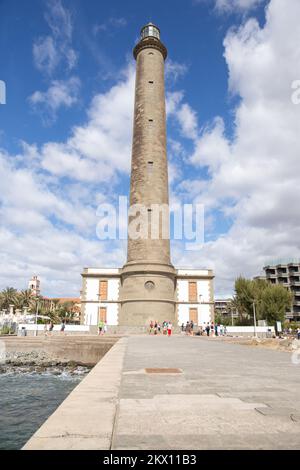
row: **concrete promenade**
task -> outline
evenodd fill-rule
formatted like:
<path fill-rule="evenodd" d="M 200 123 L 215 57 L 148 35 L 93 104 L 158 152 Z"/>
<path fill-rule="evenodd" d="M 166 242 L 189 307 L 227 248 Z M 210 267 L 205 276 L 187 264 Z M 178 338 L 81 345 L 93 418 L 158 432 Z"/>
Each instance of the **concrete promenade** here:
<path fill-rule="evenodd" d="M 150 336 L 132 336 L 120 340 L 106 355 L 41 428 L 32 440 L 27 443 L 26 448 L 75 449 L 236 449 L 300 449 L 300 365 L 293 364 L 289 353 L 228 343 L 224 341 L 199 337 L 174 336 L 170 338 Z M 165 371 L 154 370 L 163 368 L 180 369 Z"/>

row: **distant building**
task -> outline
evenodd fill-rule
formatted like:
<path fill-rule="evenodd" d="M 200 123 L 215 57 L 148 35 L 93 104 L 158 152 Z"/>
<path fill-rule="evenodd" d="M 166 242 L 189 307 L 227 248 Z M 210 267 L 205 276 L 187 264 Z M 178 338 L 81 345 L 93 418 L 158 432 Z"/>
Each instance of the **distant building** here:
<path fill-rule="evenodd" d="M 29 282 L 28 287 L 28 288 L 31 292 L 33 296 L 38 297 L 36 296 L 40 296 L 40 281 L 37 276 L 33 276 Z"/>
<path fill-rule="evenodd" d="M 119 315 L 122 305 L 122 301 L 120 297 L 121 269 L 101 268 L 85 268 L 82 274 L 83 282 L 82 297 L 82 320 L 85 325 L 96 326 L 100 320 L 106 321 L 108 325 L 115 326 L 119 324 Z M 176 298 L 176 324 L 180 325 L 189 321 L 193 320 L 194 324 L 199 325 L 208 322 L 214 321 L 213 282 L 214 276 L 212 271 L 208 270 L 182 269 L 177 269 Z M 154 312 L 152 318 L 149 314 L 148 322 L 157 320 Z M 151 290 L 153 287 L 150 280 L 149 285 L 144 288 Z M 169 320 L 166 316 L 165 320 Z"/>
<path fill-rule="evenodd" d="M 286 312 L 286 318 L 290 320 L 296 321 L 300 321 L 300 260 L 292 260 L 294 261 L 283 263 L 279 262 L 279 264 L 271 264 L 264 267 L 265 275 L 265 279 L 269 282 L 274 285 L 282 285 L 292 292 L 294 296 L 293 304 L 290 312 Z"/>
<path fill-rule="evenodd" d="M 228 298 L 226 299 L 215 299 L 214 304 L 215 316 L 217 316 L 219 315 L 223 317 L 228 317 L 233 315 L 234 317 L 238 316 L 236 312 L 232 312 L 230 308 L 230 303 L 231 305 L 232 298 Z"/>

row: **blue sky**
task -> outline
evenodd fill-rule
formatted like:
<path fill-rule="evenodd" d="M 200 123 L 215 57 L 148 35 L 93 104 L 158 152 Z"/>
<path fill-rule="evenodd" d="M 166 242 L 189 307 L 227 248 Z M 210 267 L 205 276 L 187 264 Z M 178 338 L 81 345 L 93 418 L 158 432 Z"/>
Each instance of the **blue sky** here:
<path fill-rule="evenodd" d="M 202 202 L 205 206 L 205 247 L 195 254 L 185 251 L 183 243 L 173 242 L 173 261 L 175 265 L 214 268 L 216 275 L 216 294 L 223 296 L 231 294 L 235 277 L 240 274 L 251 276 L 259 273 L 266 261 L 280 257 L 299 257 L 299 233 L 297 209 L 290 207 L 290 190 L 298 185 L 299 156 L 299 106 L 292 105 L 290 98 L 292 81 L 300 78 L 299 61 L 299 33 L 295 18 L 299 17 L 299 1 L 290 0 L 287 8 L 285 0 L 203 0 L 147 1 L 41 0 L 1 0 L 0 5 L 0 77 L 7 85 L 7 104 L 0 106 L 0 174 L 1 178 L 0 211 L 1 218 L 0 241 L 2 254 L 0 288 L 10 285 L 23 289 L 34 273 L 42 278 L 42 290 L 45 295 L 77 295 L 80 289 L 80 272 L 84 266 L 121 266 L 125 259 L 125 242 L 100 242 L 96 236 L 96 207 L 101 202 L 114 203 L 117 195 L 128 194 L 134 82 L 134 63 L 132 49 L 139 36 L 140 27 L 151 20 L 161 28 L 161 37 L 169 52 L 166 68 L 168 146 L 171 202 Z"/>

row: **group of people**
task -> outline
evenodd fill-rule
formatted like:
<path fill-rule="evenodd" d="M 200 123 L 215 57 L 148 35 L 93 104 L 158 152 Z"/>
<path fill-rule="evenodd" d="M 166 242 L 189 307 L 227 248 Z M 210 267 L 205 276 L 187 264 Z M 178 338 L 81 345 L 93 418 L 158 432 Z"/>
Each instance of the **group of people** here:
<path fill-rule="evenodd" d="M 161 325 L 158 321 L 151 321 L 149 327 L 149 332 L 150 336 L 152 334 L 156 335 L 162 333 L 162 334 L 167 336 L 171 336 L 173 327 L 172 323 L 169 321 L 163 321 Z"/>
<path fill-rule="evenodd" d="M 191 320 L 192 321 L 187 321 L 187 323 L 186 324 L 182 323 L 181 328 L 182 333 L 185 333 L 184 332 L 188 335 L 194 335 L 200 336 L 204 335 L 211 336 L 224 336 L 227 334 L 227 330 L 226 326 L 221 325 L 207 322 L 202 325 L 200 325 L 198 330 L 196 333 L 194 332 L 195 326 L 193 321 Z"/>
<path fill-rule="evenodd" d="M 44 335 L 46 336 L 50 335 L 51 336 L 54 329 L 54 325 L 53 321 L 50 321 L 49 325 L 45 324 L 44 327 Z M 66 325 L 66 320 L 63 319 L 61 322 L 60 328 L 60 332 L 63 334 L 64 334 Z"/>

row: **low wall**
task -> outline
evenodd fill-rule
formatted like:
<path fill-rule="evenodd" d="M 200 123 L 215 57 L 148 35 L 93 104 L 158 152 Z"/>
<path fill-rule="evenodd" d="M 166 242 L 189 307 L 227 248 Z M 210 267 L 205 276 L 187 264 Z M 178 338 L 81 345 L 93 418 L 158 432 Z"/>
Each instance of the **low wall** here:
<path fill-rule="evenodd" d="M 28 336 L 34 336 L 37 332 L 37 336 L 45 335 L 45 328 L 44 330 L 45 325 L 41 324 L 35 325 L 37 324 L 30 324 L 26 323 L 28 324 L 19 324 L 18 327 L 18 335 L 21 335 L 22 330 L 24 327 Z M 90 327 L 86 325 L 69 325 L 67 324 L 65 328 L 65 333 L 69 333 L 81 335 L 86 334 L 90 334 Z M 55 334 L 60 333 L 61 326 L 59 325 L 55 325 L 53 329 L 52 334 Z M 49 332 L 47 329 L 47 334 L 49 334 Z"/>
<path fill-rule="evenodd" d="M 7 337 L 0 337 L 5 345 L 5 349 L 9 352 L 23 352 L 42 351 L 55 360 L 63 362 L 66 361 L 73 361 L 77 363 L 89 365 L 95 365 L 109 350 L 116 342 L 120 338 L 116 336 L 112 337 L 108 336 L 71 336 L 31 337 Z"/>
<path fill-rule="evenodd" d="M 117 410 L 118 397 L 127 338 L 121 338 L 73 391 L 24 446 L 23 450 L 110 450 L 112 441 L 114 424 Z"/>
<path fill-rule="evenodd" d="M 254 336 L 254 326 L 228 326 L 227 329 L 227 335 L 240 336 Z M 275 330 L 274 327 L 257 326 L 256 328 L 256 332 L 257 336 L 262 337 L 266 337 L 268 333 L 275 334 Z"/>

